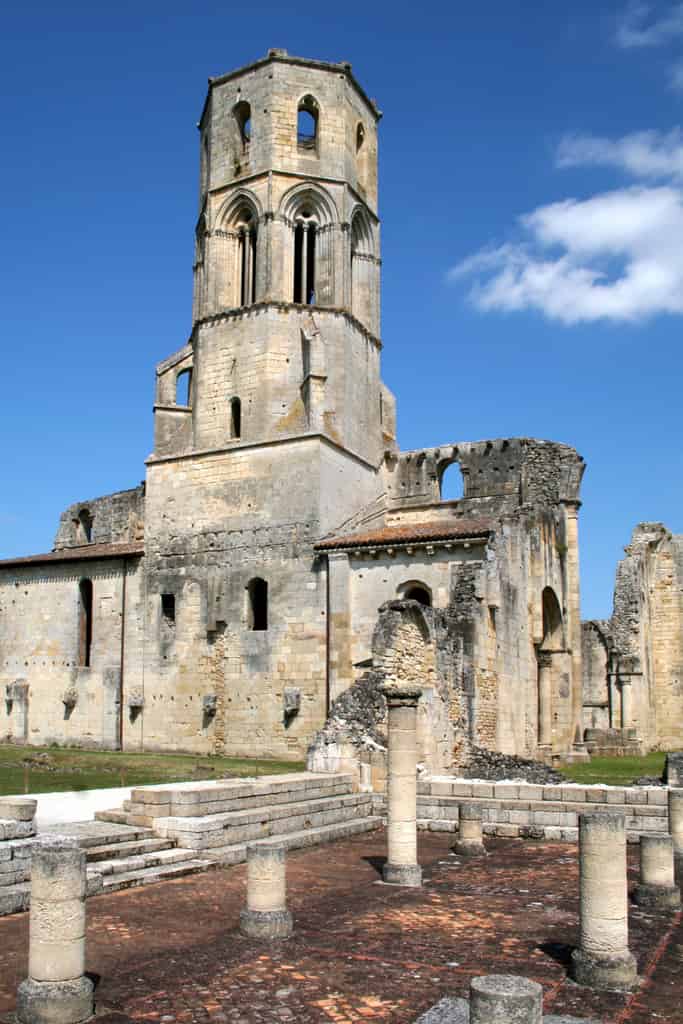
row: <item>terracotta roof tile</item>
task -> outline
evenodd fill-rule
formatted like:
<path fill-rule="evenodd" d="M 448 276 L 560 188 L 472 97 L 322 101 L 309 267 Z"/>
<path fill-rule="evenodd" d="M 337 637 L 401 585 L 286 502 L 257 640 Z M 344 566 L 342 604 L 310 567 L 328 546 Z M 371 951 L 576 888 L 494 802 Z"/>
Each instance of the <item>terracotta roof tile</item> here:
<path fill-rule="evenodd" d="M 461 519 L 448 522 L 437 522 L 388 526 L 375 530 L 323 539 L 315 545 L 317 550 L 325 550 L 354 547 L 384 546 L 413 542 L 486 537 L 492 532 L 494 525 L 492 520 L 480 518 L 478 519 Z"/>
<path fill-rule="evenodd" d="M 92 544 L 58 550 L 47 553 L 0 560 L 0 569 L 28 565 L 57 562 L 65 562 L 142 556 L 144 552 L 144 544 L 139 541 L 134 543 L 104 544 Z"/>

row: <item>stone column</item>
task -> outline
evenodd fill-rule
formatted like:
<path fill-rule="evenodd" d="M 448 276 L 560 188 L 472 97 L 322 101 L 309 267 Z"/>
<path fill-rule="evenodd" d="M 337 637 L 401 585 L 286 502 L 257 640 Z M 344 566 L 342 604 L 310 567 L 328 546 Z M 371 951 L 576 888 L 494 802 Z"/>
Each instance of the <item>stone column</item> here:
<path fill-rule="evenodd" d="M 302 235 L 301 256 L 300 269 L 301 291 L 301 304 L 307 304 L 308 280 L 307 282 L 308 259 L 309 229 L 308 224 L 302 224 Z"/>
<path fill-rule="evenodd" d="M 635 902 L 639 905 L 658 910 L 678 910 L 681 905 L 681 894 L 674 881 L 674 866 L 673 841 L 669 835 L 640 836 L 640 880 L 634 894 Z"/>
<path fill-rule="evenodd" d="M 459 833 L 458 838 L 453 848 L 453 852 L 462 856 L 476 856 L 487 855 L 483 842 L 483 829 L 482 825 L 483 813 L 482 806 L 477 803 L 468 804 L 462 803 L 459 807 Z"/>
<path fill-rule="evenodd" d="M 19 987 L 17 997 L 17 1019 L 24 1024 L 73 1024 L 89 1019 L 93 1013 L 93 983 L 84 976 L 85 960 L 85 927 L 86 865 L 85 854 L 74 839 L 60 836 L 51 836 L 37 840 L 32 852 L 29 957 L 29 977 Z"/>
<path fill-rule="evenodd" d="M 670 788 L 668 794 L 668 806 L 669 832 L 672 838 L 674 855 L 675 875 L 679 885 L 683 879 L 683 788 Z"/>
<path fill-rule="evenodd" d="M 387 781 L 388 823 L 388 857 L 383 872 L 384 882 L 419 887 L 422 883 L 422 872 L 417 860 L 417 837 L 416 814 L 417 788 L 416 780 L 417 748 L 416 733 L 418 704 L 422 689 L 417 686 L 394 686 L 386 684 L 380 688 L 387 701 L 388 713 L 388 777 Z"/>
<path fill-rule="evenodd" d="M 277 939 L 289 937 L 294 929 L 291 913 L 286 909 L 286 851 L 282 844 L 250 844 L 247 848 L 247 907 L 241 912 L 240 929 L 245 936 L 261 939 Z"/>
<path fill-rule="evenodd" d="M 632 720 L 632 691 L 630 678 L 626 678 L 622 677 L 619 682 L 621 694 L 621 730 L 631 728 Z"/>
<path fill-rule="evenodd" d="M 515 975 L 491 975 L 472 979 L 470 986 L 470 1024 L 542 1024 L 542 1003 L 543 991 L 540 984 Z"/>
<path fill-rule="evenodd" d="M 539 746 L 551 747 L 552 743 L 552 653 L 538 650 L 537 654 L 538 672 L 538 712 L 539 718 L 538 741 Z"/>
<path fill-rule="evenodd" d="M 580 897 L 580 947 L 572 953 L 572 971 L 574 979 L 581 984 L 601 989 L 630 990 L 636 979 L 636 962 L 628 947 L 628 906 L 625 817 L 617 812 L 579 815 Z"/>
<path fill-rule="evenodd" d="M 361 793 L 373 793 L 372 772 L 372 766 L 368 763 L 360 763 L 359 767 L 360 777 L 359 789 Z"/>
<path fill-rule="evenodd" d="M 666 754 L 665 769 L 665 778 L 668 785 L 672 787 L 678 787 L 683 786 L 683 752 L 671 752 Z"/>

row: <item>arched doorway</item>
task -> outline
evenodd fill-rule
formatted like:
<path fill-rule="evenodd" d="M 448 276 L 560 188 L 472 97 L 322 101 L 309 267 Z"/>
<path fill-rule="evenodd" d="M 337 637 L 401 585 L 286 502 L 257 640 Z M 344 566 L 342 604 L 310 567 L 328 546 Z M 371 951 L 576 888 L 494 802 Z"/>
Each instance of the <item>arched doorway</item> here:
<path fill-rule="evenodd" d="M 554 590 L 550 587 L 545 587 L 542 593 L 542 624 L 543 638 L 537 649 L 537 677 L 538 725 L 537 734 L 539 747 L 551 749 L 553 741 L 553 704 L 554 680 L 557 656 L 562 654 L 565 648 L 562 610 Z"/>

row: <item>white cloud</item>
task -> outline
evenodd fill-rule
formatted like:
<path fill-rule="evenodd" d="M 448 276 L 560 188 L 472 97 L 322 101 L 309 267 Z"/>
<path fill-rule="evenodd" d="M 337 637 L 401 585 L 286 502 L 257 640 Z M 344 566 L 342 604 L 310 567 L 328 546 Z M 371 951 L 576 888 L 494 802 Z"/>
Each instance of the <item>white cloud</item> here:
<path fill-rule="evenodd" d="M 667 134 L 651 131 L 634 133 L 615 140 L 596 136 L 570 136 L 563 139 L 558 147 L 557 163 L 560 168 L 584 165 L 615 167 L 636 177 L 657 180 L 683 181 L 683 135 L 677 127 Z M 683 66 L 681 72 L 681 86 L 683 89 Z"/>
<path fill-rule="evenodd" d="M 618 26 L 616 34 L 616 42 L 621 48 L 653 47 L 662 45 L 683 34 L 683 2 L 671 5 L 661 14 L 656 13 L 653 4 L 641 2 L 634 2 L 629 5 Z M 659 4 L 657 9 L 661 9 L 663 5 Z"/>
<path fill-rule="evenodd" d="M 683 314 L 683 196 L 674 186 L 648 187 L 640 186 L 604 193 L 586 200 L 570 199 L 538 208 L 519 219 L 523 239 L 517 244 L 483 250 L 454 267 L 448 274 L 450 281 L 476 277 L 469 296 L 479 310 L 519 311 L 536 309 L 549 318 L 568 324 L 601 320 L 620 322 L 637 321 L 660 313 Z"/>

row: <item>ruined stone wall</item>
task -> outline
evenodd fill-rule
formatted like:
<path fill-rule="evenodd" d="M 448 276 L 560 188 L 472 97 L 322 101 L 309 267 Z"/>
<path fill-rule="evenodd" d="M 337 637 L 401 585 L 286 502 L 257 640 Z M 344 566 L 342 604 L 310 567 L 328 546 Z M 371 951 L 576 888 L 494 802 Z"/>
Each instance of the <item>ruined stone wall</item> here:
<path fill-rule="evenodd" d="M 583 729 L 610 729 L 613 725 L 612 696 L 610 692 L 609 670 L 610 662 L 609 652 L 610 636 L 610 623 L 603 620 L 582 622 L 583 709 Z"/>
<path fill-rule="evenodd" d="M 606 627 L 610 640 L 608 657 L 593 656 L 585 662 L 584 681 L 584 702 L 588 705 L 600 692 L 611 705 L 611 728 L 634 729 L 643 749 L 672 749 L 683 743 L 683 538 L 672 535 L 661 523 L 640 523 L 635 529 L 616 572 L 613 614 Z M 584 633 L 590 636 L 592 624 L 584 624 Z M 624 709 L 624 686 L 627 703 Z"/>
<path fill-rule="evenodd" d="M 98 544 L 121 543 L 143 540 L 144 534 L 144 508 L 145 488 L 144 483 L 135 488 L 72 504 L 61 515 L 54 546 L 56 550 L 79 546 L 88 543 Z M 89 539 L 85 536 L 82 523 L 83 514 L 91 521 L 91 535 Z"/>
<path fill-rule="evenodd" d="M 358 774 L 360 762 L 370 763 L 374 784 L 381 785 L 386 775 L 386 702 L 380 691 L 381 686 L 418 685 L 422 690 L 417 715 L 417 738 L 418 762 L 430 773 L 441 772 L 453 763 L 454 729 L 449 711 L 450 675 L 450 658 L 443 658 L 447 644 L 443 643 L 444 616 L 411 600 L 388 601 L 380 608 L 372 641 L 372 667 L 334 701 L 324 728 L 315 735 L 307 753 L 309 770 L 328 771 L 343 769 Z"/>
<path fill-rule="evenodd" d="M 125 638 L 120 634 L 124 604 L 124 566 L 121 560 L 109 560 L 27 566 L 3 570 L 0 583 L 0 736 L 21 743 L 118 747 L 121 688 L 125 707 L 128 695 L 140 686 L 142 678 L 142 575 L 139 558 L 128 560 L 125 571 Z M 93 614 L 91 664 L 88 668 L 79 663 L 79 582 L 86 577 L 93 583 Z M 6 700 L 7 694 L 19 698 L 23 688 L 27 699 Z"/>

